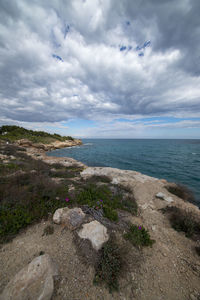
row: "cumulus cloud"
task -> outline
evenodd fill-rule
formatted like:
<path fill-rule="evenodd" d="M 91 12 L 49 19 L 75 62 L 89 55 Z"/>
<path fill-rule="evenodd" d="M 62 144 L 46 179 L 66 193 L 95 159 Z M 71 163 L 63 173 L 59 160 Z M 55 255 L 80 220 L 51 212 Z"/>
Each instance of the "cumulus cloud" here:
<path fill-rule="evenodd" d="M 49 1 L 29 0 L 10 1 L 2 0 L 0 6 L 0 116 L 1 120 L 10 120 L 14 122 L 25 122 L 34 124 L 39 122 L 57 124 L 74 118 L 96 120 L 113 120 L 118 117 L 131 118 L 157 116 L 200 117 L 200 42 L 199 38 L 200 30 L 199 18 L 200 8 L 200 1 L 185 0 L 167 1 L 150 0 L 146 2 L 139 0 L 134 1 L 128 0 L 117 1 L 83 0 L 66 1 L 62 0 Z"/>

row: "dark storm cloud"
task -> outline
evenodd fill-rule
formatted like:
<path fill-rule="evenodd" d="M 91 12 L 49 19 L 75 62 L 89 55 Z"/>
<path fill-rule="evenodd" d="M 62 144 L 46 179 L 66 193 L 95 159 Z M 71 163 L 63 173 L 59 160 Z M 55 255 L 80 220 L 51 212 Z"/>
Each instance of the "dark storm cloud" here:
<path fill-rule="evenodd" d="M 164 116 L 169 115 L 179 116 L 198 117 L 200 112 L 200 24 L 199 20 L 200 8 L 200 2 L 191 0 L 163 1 L 152 0 L 146 1 L 139 0 L 105 1 L 94 0 L 52 1 L 27 0 L 9 1 L 1 0 L 0 5 L 0 118 L 29 122 L 57 122 L 72 118 L 99 119 L 142 115 L 146 117 L 156 115 Z"/>

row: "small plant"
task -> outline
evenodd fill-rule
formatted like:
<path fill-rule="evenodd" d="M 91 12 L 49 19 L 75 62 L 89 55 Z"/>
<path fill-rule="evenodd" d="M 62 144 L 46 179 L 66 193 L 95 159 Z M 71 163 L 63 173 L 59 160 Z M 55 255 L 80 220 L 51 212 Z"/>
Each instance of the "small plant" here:
<path fill-rule="evenodd" d="M 105 206 L 103 207 L 104 215 L 105 217 L 112 221 L 118 221 L 118 215 L 116 211 L 111 208 L 107 206 Z"/>
<path fill-rule="evenodd" d="M 137 215 L 138 211 L 138 206 L 136 201 L 135 198 L 131 197 L 126 198 L 128 199 L 123 200 L 123 204 L 124 208 L 123 209 L 129 212 L 134 215 Z"/>
<path fill-rule="evenodd" d="M 54 227 L 51 225 L 47 225 L 44 229 L 43 236 L 46 235 L 50 235 L 54 233 Z"/>
<path fill-rule="evenodd" d="M 119 249 L 117 245 L 112 241 L 107 241 L 109 242 L 105 243 L 101 251 L 101 255 L 99 263 L 96 269 L 96 271 L 94 279 L 94 284 L 98 284 L 105 283 L 109 290 L 111 292 L 119 289 L 118 282 L 119 275 L 122 268 L 122 261 Z"/>
<path fill-rule="evenodd" d="M 147 230 L 142 226 L 139 226 L 132 224 L 129 229 L 129 230 L 125 235 L 124 233 L 124 238 L 128 240 L 135 246 L 139 247 L 140 248 L 142 246 L 152 246 L 155 241 L 151 239 L 149 234 Z"/>

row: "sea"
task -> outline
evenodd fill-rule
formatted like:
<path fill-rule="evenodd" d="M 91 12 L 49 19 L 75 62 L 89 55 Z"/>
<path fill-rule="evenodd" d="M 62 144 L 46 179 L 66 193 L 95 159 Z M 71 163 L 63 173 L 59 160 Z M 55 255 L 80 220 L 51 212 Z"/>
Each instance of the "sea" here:
<path fill-rule="evenodd" d="M 75 147 L 59 149 L 48 153 L 47 155 L 62 157 L 71 157 L 84 163 L 89 166 L 95 166 L 112 167 L 127 170 L 132 170 L 161 179 L 165 179 L 170 182 L 174 182 L 185 185 L 194 192 L 197 204 L 200 208 L 200 140 L 196 139 L 195 140 L 189 139 L 186 140 L 180 139 L 112 139 L 82 139 L 83 145 Z"/>

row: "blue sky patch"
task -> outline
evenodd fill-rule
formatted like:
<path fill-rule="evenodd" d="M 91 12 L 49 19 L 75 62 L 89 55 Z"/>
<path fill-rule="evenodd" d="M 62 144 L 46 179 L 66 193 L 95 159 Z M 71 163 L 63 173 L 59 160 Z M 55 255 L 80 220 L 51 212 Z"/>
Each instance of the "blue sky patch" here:
<path fill-rule="evenodd" d="M 134 49 L 137 51 L 139 51 L 146 48 L 147 46 L 148 48 L 151 44 L 151 41 L 148 41 L 144 42 L 145 43 L 141 46 L 138 46 Z"/>
<path fill-rule="evenodd" d="M 135 123 L 154 123 L 156 122 L 157 124 L 168 123 L 177 123 L 183 121 L 200 121 L 200 118 L 185 118 L 167 117 L 150 117 L 148 118 L 130 119 L 118 118 L 120 119 L 115 119 L 114 122 L 116 121 L 120 122 Z"/>
<path fill-rule="evenodd" d="M 64 30 L 64 39 L 65 39 L 67 35 L 70 30 L 70 25 L 66 25 L 65 29 Z"/>
<path fill-rule="evenodd" d="M 63 63 L 63 59 L 59 56 L 55 54 L 52 54 L 52 57 L 57 59 L 58 60 L 62 61 Z"/>
<path fill-rule="evenodd" d="M 125 51 L 126 50 L 126 46 L 121 46 L 120 49 L 120 51 Z"/>

